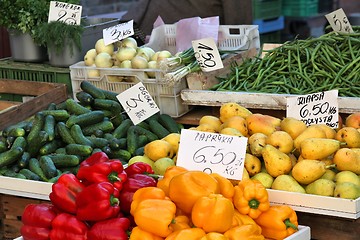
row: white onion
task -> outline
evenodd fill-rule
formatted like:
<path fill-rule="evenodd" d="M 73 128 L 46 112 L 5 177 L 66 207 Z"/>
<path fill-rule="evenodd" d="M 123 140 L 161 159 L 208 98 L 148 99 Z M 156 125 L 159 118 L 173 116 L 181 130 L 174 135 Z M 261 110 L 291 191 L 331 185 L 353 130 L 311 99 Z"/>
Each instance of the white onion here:
<path fill-rule="evenodd" d="M 117 52 L 116 57 L 120 62 L 127 60 L 131 60 L 136 54 L 136 52 L 137 54 L 136 49 L 135 49 L 131 47 L 122 47 L 124 48 L 119 48 Z"/>
<path fill-rule="evenodd" d="M 135 56 L 131 61 L 132 67 L 134 69 L 146 69 L 148 66 L 148 61 L 143 57 L 139 56 Z"/>

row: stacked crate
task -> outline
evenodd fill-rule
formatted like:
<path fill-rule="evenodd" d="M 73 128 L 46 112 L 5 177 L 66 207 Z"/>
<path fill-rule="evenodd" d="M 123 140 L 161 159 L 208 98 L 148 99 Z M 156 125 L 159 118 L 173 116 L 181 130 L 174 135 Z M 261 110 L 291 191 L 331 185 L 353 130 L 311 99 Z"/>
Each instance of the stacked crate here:
<path fill-rule="evenodd" d="M 253 20 L 253 24 L 259 26 L 260 40 L 261 44 L 266 43 L 281 43 L 281 32 L 284 27 L 284 17 L 282 14 L 282 0 L 253 0 L 252 2 Z"/>

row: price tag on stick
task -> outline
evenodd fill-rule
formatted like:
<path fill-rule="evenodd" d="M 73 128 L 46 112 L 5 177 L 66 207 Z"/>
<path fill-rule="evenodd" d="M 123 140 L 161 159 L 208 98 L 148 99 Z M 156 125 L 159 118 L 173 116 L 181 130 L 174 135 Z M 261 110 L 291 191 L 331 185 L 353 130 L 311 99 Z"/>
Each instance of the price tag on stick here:
<path fill-rule="evenodd" d="M 153 99 L 150 94 L 141 82 L 137 83 L 137 84 L 117 95 L 117 98 L 124 109 L 127 113 L 129 117 L 135 125 L 143 121 L 154 114 L 160 111 L 158 107 Z"/>
<path fill-rule="evenodd" d="M 130 21 L 116 25 L 117 26 L 110 27 L 103 30 L 103 34 L 104 44 L 107 45 L 115 42 L 120 41 L 124 39 L 133 35 L 134 35 L 133 22 L 133 20 L 130 20 Z"/>
<path fill-rule="evenodd" d="M 55 1 L 51 1 L 50 3 L 50 7 L 48 19 L 48 22 L 57 21 L 59 21 L 64 22 L 70 25 L 81 25 L 82 6 L 73 4 Z"/>
<path fill-rule="evenodd" d="M 241 180 L 243 175 L 244 165 L 247 143 L 247 138 L 243 137 L 234 136 L 215 133 L 204 132 L 186 129 L 181 130 L 180 143 L 178 153 L 177 161 L 176 165 L 183 167 L 190 170 L 197 170 L 209 173 L 217 173 L 227 178 L 237 180 Z"/>
<path fill-rule="evenodd" d="M 325 124 L 333 128 L 337 128 L 338 126 L 339 115 L 338 114 L 338 90 L 332 90 L 328 91 L 316 93 L 305 95 L 301 95 L 287 98 L 287 117 L 293 117 L 301 120 L 307 124 L 305 125 L 320 124 Z"/>
<path fill-rule="evenodd" d="M 342 8 L 325 15 L 330 25 L 335 32 L 351 33 L 353 30 L 351 25 L 345 13 Z"/>
<path fill-rule="evenodd" d="M 204 39 L 196 40 L 192 41 L 192 45 L 194 50 L 196 59 L 201 68 L 203 72 L 208 72 L 224 68 L 221 57 L 216 44 L 213 38 L 206 38 Z"/>

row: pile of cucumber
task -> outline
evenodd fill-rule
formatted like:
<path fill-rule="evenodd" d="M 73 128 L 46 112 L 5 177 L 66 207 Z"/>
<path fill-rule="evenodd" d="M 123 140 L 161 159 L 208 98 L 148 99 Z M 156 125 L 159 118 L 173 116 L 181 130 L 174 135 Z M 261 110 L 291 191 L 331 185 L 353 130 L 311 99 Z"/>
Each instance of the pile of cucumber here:
<path fill-rule="evenodd" d="M 87 81 L 83 81 L 80 86 L 82 91 L 76 94 L 77 100 L 70 98 L 60 104 L 50 103 L 48 107 L 25 120 L 7 127 L 0 132 L 0 175 L 26 179 L 50 182 L 55 182 L 62 173 L 69 172 L 76 174 L 81 162 L 95 152 L 104 151 L 111 159 L 119 159 L 125 164 L 134 156 L 143 155 L 144 146 L 149 142 L 162 138 L 171 133 L 180 132 L 183 126 L 179 124 L 169 115 L 157 113 L 139 124 L 134 125 L 116 98 L 117 93 L 101 89 Z"/>

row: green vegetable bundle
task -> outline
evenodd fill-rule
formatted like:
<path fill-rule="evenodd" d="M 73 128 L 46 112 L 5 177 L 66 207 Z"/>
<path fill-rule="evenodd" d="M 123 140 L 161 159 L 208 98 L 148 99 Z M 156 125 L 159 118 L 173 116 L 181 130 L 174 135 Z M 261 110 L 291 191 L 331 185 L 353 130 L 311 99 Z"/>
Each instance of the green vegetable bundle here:
<path fill-rule="evenodd" d="M 356 97 L 360 97 L 360 62 L 360 32 L 354 27 L 354 33 L 349 34 L 330 32 L 323 35 L 317 38 L 310 38 L 301 40 L 297 39 L 286 42 L 281 46 L 271 50 L 266 51 L 266 53 L 261 59 L 260 55 L 252 59 L 247 59 L 239 66 L 235 65 L 231 66 L 231 71 L 225 78 L 219 78 L 220 82 L 212 87 L 211 90 L 220 91 L 238 91 L 268 93 L 285 94 L 307 94 L 335 89 L 339 90 L 339 96 Z"/>

